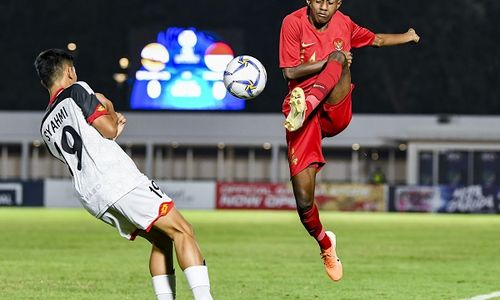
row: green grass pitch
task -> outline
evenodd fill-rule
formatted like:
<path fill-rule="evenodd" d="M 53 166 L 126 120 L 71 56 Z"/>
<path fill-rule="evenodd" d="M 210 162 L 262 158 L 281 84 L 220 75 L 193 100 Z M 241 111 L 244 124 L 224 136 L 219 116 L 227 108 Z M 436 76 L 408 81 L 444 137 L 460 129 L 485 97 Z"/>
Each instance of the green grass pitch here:
<path fill-rule="evenodd" d="M 219 300 L 278 299 L 463 299 L 500 290 L 500 216 L 345 213 L 321 212 L 324 226 L 335 231 L 338 238 L 338 252 L 344 263 L 344 279 L 338 283 L 329 282 L 323 268 L 316 243 L 307 235 L 294 212 L 204 211 L 183 211 L 184 215 L 193 225 L 203 252 L 208 264 L 214 298 Z M 24 209 L 2 208 L 0 212 L 0 299 L 154 299 L 148 271 L 149 244 L 140 238 L 134 242 L 129 242 L 119 236 L 112 227 L 94 219 L 83 210 L 49 209 Z M 191 299 L 183 273 L 177 268 L 177 299 Z"/>

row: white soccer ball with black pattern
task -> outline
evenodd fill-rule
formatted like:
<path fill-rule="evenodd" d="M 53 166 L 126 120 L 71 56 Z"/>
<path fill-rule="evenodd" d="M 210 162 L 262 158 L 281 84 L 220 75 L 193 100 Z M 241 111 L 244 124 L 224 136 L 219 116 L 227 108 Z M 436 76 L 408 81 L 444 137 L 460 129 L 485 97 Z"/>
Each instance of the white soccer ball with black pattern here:
<path fill-rule="evenodd" d="M 264 90 L 267 80 L 267 74 L 265 69 L 261 62 L 252 56 L 242 55 L 243 56 L 238 56 L 229 62 L 224 73 L 224 84 L 229 93 L 238 98 L 244 99 L 246 100 L 255 98 Z"/>

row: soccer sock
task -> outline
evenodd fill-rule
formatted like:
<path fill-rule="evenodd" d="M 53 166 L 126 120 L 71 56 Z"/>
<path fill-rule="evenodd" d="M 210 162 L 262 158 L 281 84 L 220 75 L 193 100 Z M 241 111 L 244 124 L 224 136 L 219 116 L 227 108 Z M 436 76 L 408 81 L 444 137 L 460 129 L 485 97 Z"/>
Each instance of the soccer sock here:
<path fill-rule="evenodd" d="M 207 266 L 192 266 L 185 269 L 184 272 L 189 286 L 192 291 L 195 300 L 213 300 L 213 299 L 210 293 L 210 286 Z"/>
<path fill-rule="evenodd" d="M 176 282 L 175 274 L 171 274 L 169 275 L 160 275 L 152 277 L 153 288 L 156 296 L 157 300 L 175 300 Z"/>
<path fill-rule="evenodd" d="M 329 249 L 332 245 L 330 240 L 326 234 L 324 229 L 320 221 L 319 216 L 319 212 L 315 203 L 309 211 L 302 213 L 299 210 L 299 215 L 302 223 L 311 236 L 312 236 L 316 239 L 322 250 Z"/>
<path fill-rule="evenodd" d="M 315 82 L 306 99 L 307 110 L 305 118 L 320 104 L 333 89 L 340 79 L 343 70 L 343 66 L 339 61 L 332 60 L 327 63 L 325 68 L 318 76 Z"/>

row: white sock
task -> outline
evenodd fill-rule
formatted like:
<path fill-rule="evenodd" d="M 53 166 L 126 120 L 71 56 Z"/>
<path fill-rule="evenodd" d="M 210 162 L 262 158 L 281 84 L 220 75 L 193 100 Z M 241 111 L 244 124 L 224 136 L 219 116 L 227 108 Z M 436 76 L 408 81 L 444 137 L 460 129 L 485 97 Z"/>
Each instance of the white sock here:
<path fill-rule="evenodd" d="M 210 293 L 210 286 L 208 274 L 208 270 L 206 266 L 192 266 L 185 269 L 184 271 L 188 284 L 192 291 L 195 300 L 213 300 L 213 299 Z"/>
<path fill-rule="evenodd" d="M 169 275 L 160 275 L 152 277 L 152 281 L 153 287 L 157 300 L 175 300 L 176 283 L 175 274 Z"/>

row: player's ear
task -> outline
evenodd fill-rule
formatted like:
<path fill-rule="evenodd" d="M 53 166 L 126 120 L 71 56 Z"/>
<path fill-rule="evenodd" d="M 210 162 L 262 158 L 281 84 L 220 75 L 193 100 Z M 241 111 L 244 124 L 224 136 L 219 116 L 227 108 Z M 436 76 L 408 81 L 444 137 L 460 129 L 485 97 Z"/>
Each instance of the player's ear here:
<path fill-rule="evenodd" d="M 71 66 L 67 64 L 64 67 L 64 72 L 66 76 L 66 77 L 71 78 L 72 78 Z"/>
<path fill-rule="evenodd" d="M 342 3 L 342 0 L 338 0 L 337 3 L 337 9 L 339 9 Z"/>
<path fill-rule="evenodd" d="M 310 6 L 310 1 L 308 0 L 306 2 L 307 6 Z"/>
<path fill-rule="evenodd" d="M 67 77 L 71 79 L 71 80 L 75 80 L 76 82 L 76 72 L 73 66 L 71 65 L 67 65 L 66 69 L 66 73 Z"/>

